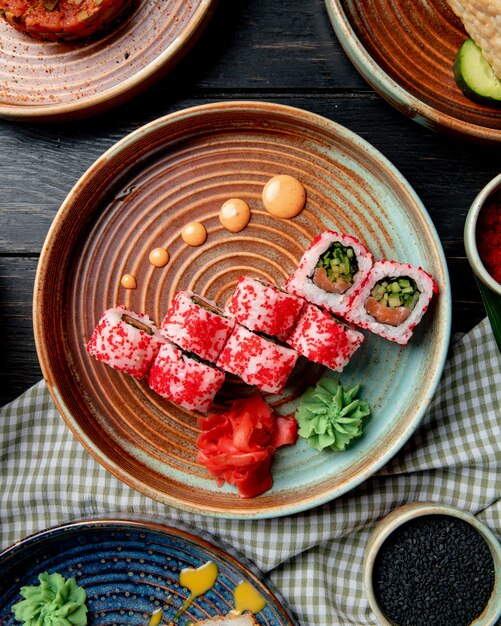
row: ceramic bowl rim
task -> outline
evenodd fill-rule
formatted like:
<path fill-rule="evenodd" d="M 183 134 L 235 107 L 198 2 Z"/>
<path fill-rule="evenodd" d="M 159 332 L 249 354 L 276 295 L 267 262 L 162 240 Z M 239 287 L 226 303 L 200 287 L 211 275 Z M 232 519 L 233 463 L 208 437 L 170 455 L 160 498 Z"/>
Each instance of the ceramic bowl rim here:
<path fill-rule="evenodd" d="M 490 275 L 481 259 L 477 248 L 476 239 L 476 230 L 478 218 L 484 206 L 491 196 L 497 191 L 501 191 L 501 172 L 486 184 L 476 197 L 471 205 L 466 218 L 464 230 L 464 244 L 467 257 L 471 267 L 477 278 L 492 291 L 501 297 L 501 285 Z"/>
<path fill-rule="evenodd" d="M 471 513 L 451 505 L 430 501 L 409 503 L 396 508 L 378 522 L 372 531 L 368 541 L 364 558 L 363 569 L 364 588 L 370 607 L 382 626 L 395 626 L 385 615 L 379 607 L 376 599 L 372 582 L 373 569 L 376 557 L 381 547 L 388 537 L 399 527 L 417 517 L 432 515 L 447 515 L 466 521 L 482 535 L 490 550 L 493 558 L 495 574 L 494 589 L 484 610 L 480 616 L 472 622 L 471 626 L 494 626 L 501 614 L 501 544 L 491 530 Z"/>

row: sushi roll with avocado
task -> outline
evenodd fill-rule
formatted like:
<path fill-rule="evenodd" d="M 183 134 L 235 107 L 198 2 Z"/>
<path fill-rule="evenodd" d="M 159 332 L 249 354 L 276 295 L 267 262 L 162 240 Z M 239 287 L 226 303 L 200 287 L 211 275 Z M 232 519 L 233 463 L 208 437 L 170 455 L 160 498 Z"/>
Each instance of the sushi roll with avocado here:
<path fill-rule="evenodd" d="M 285 286 L 286 290 L 309 301 L 309 302 L 325 308 L 333 314 L 344 316 L 350 308 L 352 300 L 359 290 L 373 264 L 373 255 L 354 237 L 332 231 L 327 231 L 314 239 L 302 258 L 297 269 L 287 282 Z"/>
<path fill-rule="evenodd" d="M 104 311 L 86 347 L 88 353 L 92 356 L 116 370 L 126 373 L 139 380 L 146 377 L 157 354 L 164 341 L 156 327 L 146 314 L 139 314 L 129 310 L 125 306 L 121 305 L 115 308 L 111 308 Z"/>
<path fill-rule="evenodd" d="M 365 338 L 362 333 L 337 320 L 329 313 L 312 304 L 307 304 L 303 311 L 293 332 L 287 341 L 297 352 L 311 361 L 318 363 L 338 372 L 342 371 Z"/>
<path fill-rule="evenodd" d="M 414 329 L 426 311 L 434 293 L 438 293 L 438 286 L 430 275 L 422 269 L 411 265 L 387 260 L 382 260 L 375 263 L 362 288 L 354 300 L 347 319 L 357 325 L 396 343 L 406 345 L 411 337 Z"/>
<path fill-rule="evenodd" d="M 305 303 L 303 299 L 266 282 L 246 276 L 241 276 L 233 293 L 225 308 L 225 312 L 230 316 L 250 330 L 263 333 L 277 338 L 281 341 L 285 341 L 291 332 Z"/>
<path fill-rule="evenodd" d="M 185 350 L 193 353 L 201 358 L 214 363 L 219 356 L 234 327 L 235 323 L 233 319 L 225 315 L 223 311 L 217 307 L 215 303 L 203 297 L 188 291 L 178 291 L 175 296 L 159 328 L 161 334 Z"/>
<path fill-rule="evenodd" d="M 246 383 L 255 386 L 262 391 L 277 394 L 283 391 L 288 378 L 294 367 L 298 358 L 297 352 L 289 347 L 273 341 L 269 338 L 253 332 L 241 325 L 236 324 L 235 328 L 217 361 L 217 365 L 226 371 L 239 377 Z"/>
<path fill-rule="evenodd" d="M 148 383 L 151 389 L 163 397 L 189 410 L 205 413 L 210 409 L 214 398 L 224 382 L 225 373 L 213 365 L 185 352 L 167 340 L 160 349 L 151 368 L 148 379 Z"/>

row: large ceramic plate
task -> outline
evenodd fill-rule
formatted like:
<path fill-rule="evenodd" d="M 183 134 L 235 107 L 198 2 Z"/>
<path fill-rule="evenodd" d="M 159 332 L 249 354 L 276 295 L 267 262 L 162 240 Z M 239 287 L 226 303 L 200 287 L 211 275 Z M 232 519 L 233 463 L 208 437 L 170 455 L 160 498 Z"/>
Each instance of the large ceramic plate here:
<path fill-rule="evenodd" d="M 123 102 L 147 87 L 173 67 L 191 47 L 207 22 L 216 4 L 216 0 L 131 0 L 131 5 L 111 29 L 86 42 L 64 43 L 41 42 L 19 32 L 0 19 L 0 117 L 25 120 L 60 120 L 96 113 Z"/>
<path fill-rule="evenodd" d="M 47 384 L 62 415 L 79 440 L 105 467 L 134 488 L 164 503 L 192 511 L 235 518 L 275 516 L 302 510 L 339 496 L 372 474 L 398 450 L 416 427 L 439 381 L 447 349 L 450 325 L 450 293 L 444 254 L 430 218 L 409 185 L 386 159 L 362 139 L 337 124 L 308 112 L 269 103 L 231 102 L 208 105 L 184 110 L 153 122 L 127 136 L 96 161 L 68 195 L 54 221 L 42 252 L 35 285 L 34 318 L 37 350 Z M 159 324 L 176 290 L 191 289 L 224 305 L 240 275 L 245 273 L 281 284 L 293 271 L 311 239 L 329 227 L 349 233 L 364 241 L 378 259 L 384 257 L 423 266 L 432 273 L 442 290 L 406 349 L 371 335 L 341 375 L 343 384 L 359 383 L 374 412 L 363 437 L 348 451 L 337 454 L 312 450 L 302 440 L 295 446 L 278 450 L 273 468 L 274 487 L 255 499 L 240 499 L 232 487 L 219 488 L 196 461 L 197 417 L 162 399 L 142 384 L 90 358 L 84 348 L 103 310 L 120 303 L 136 311 L 146 312 Z M 261 194 L 265 181 L 278 172 L 294 175 L 304 183 L 308 196 L 305 210 L 293 220 L 278 220 L 262 209 Z M 293 411 L 299 396 L 322 372 L 301 361 L 283 396 L 267 398 L 282 414 Z M 227 198 L 238 196 L 248 201 L 253 212 L 249 226 L 236 235 L 222 228 L 218 219 L 219 208 Z M 182 243 L 181 228 L 192 220 L 203 221 L 209 233 L 205 245 L 195 248 Z M 161 270 L 148 264 L 149 251 L 159 246 L 168 248 L 172 260 Z M 217 401 L 224 402 L 245 392 L 242 385 L 228 383 Z M 124 272 L 137 276 L 137 290 L 125 291 L 119 284 Z"/>
<path fill-rule="evenodd" d="M 501 108 L 475 103 L 465 97 L 454 82 L 453 63 L 456 52 L 467 36 L 461 23 L 444 0 L 416 0 L 412 2 L 405 0 L 324 0 L 336 34 L 346 53 L 362 76 L 386 99 L 399 110 L 413 119 L 428 127 L 458 136 L 490 141 L 501 141 Z"/>
<path fill-rule="evenodd" d="M 206 593 L 198 597 L 178 621 L 179 626 L 198 620 L 224 615 L 235 608 L 233 594 L 236 587 L 242 580 L 250 583 L 266 602 L 265 608 L 255 615 L 259 625 L 290 626 L 294 624 L 282 602 L 268 585 L 263 582 L 257 569 L 240 556 L 228 553 L 227 549 L 196 537 L 192 532 L 151 521 L 106 520 L 102 519 L 71 523 L 39 533 L 20 542 L 0 554 L 0 612 L 3 626 L 18 624 L 11 613 L 11 606 L 22 599 L 19 592 L 21 586 L 39 584 L 38 575 L 43 572 L 58 572 L 66 578 L 74 577 L 86 592 L 89 623 L 95 626 L 122 624 L 146 626 L 153 612 L 162 609 L 163 615 L 162 624 L 166 624 L 188 599 L 189 591 L 180 584 L 179 575 L 184 568 L 198 569 L 210 560 L 219 568 L 215 585 Z"/>

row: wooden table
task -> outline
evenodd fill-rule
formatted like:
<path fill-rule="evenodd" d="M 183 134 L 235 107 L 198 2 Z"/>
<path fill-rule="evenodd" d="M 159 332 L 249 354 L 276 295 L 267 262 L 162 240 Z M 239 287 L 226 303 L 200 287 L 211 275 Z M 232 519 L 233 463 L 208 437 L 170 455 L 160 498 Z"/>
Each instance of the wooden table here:
<path fill-rule="evenodd" d="M 438 135 L 403 116 L 372 90 L 358 74 L 345 55 L 332 29 L 322 0 L 221 0 L 209 27 L 191 52 L 171 74 L 131 102 L 105 114 L 71 123 L 29 124 L 0 121 L 0 322 L 2 330 L 0 357 L 1 405 L 14 398 L 41 378 L 33 337 L 31 304 L 34 280 L 40 251 L 52 220 L 66 195 L 83 172 L 109 147 L 129 132 L 154 119 L 182 108 L 209 102 L 239 99 L 266 100 L 303 108 L 336 121 L 362 136 L 383 153 L 404 175 L 420 197 L 434 221 L 445 250 L 451 278 L 453 298 L 453 331 L 468 331 L 486 314 L 464 252 L 463 227 L 468 208 L 480 189 L 500 171 L 499 147 L 483 146 Z"/>

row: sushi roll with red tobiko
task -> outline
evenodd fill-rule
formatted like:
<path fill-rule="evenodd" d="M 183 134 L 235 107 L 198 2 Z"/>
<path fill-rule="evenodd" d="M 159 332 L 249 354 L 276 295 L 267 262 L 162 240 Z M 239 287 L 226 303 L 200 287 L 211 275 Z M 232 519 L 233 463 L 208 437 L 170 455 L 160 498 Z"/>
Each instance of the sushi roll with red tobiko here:
<path fill-rule="evenodd" d="M 279 394 L 284 388 L 288 378 L 294 367 L 298 357 L 297 352 L 291 348 L 274 342 L 237 324 L 218 360 L 217 365 L 226 371 L 239 377 L 249 385 L 253 385 L 265 392 Z"/>
<path fill-rule="evenodd" d="M 297 352 L 312 361 L 318 363 L 338 372 L 342 371 L 361 344 L 364 338 L 363 334 L 356 330 L 337 320 L 327 312 L 312 304 L 308 304 L 304 309 L 293 332 L 287 341 Z"/>
<path fill-rule="evenodd" d="M 332 231 L 326 231 L 314 239 L 302 258 L 297 269 L 287 282 L 285 287 L 287 291 L 303 298 L 312 303 L 325 308 L 334 314 L 344 316 L 350 308 L 353 299 L 362 285 L 373 263 L 373 255 L 354 237 Z"/>
<path fill-rule="evenodd" d="M 157 354 L 164 340 L 160 335 L 156 327 L 147 315 L 133 312 L 121 305 L 115 308 L 111 308 L 104 311 L 86 347 L 89 354 L 114 369 L 130 375 L 140 380 L 146 377 Z"/>
<path fill-rule="evenodd" d="M 74 40 L 86 38 L 94 34 L 108 25 L 121 13 L 128 3 L 128 0 L 0 0 L 0 15 L 11 25 L 16 29 L 38 39 L 54 41 L 61 40 Z"/>
<path fill-rule="evenodd" d="M 225 376 L 224 372 L 211 364 L 198 359 L 186 353 L 168 340 L 162 346 L 152 366 L 148 380 L 149 387 L 163 397 L 176 403 L 189 410 L 196 411 L 203 413 L 207 412 L 211 406 L 214 398 L 224 382 Z"/>
<path fill-rule="evenodd" d="M 219 356 L 235 325 L 234 320 L 228 317 L 211 301 L 189 291 L 181 291 L 176 293 L 172 303 L 166 315 L 159 328 L 161 334 L 188 352 L 192 352 L 201 358 L 214 363 Z"/>
<path fill-rule="evenodd" d="M 434 293 L 438 293 L 438 286 L 430 275 L 422 269 L 411 265 L 392 261 L 382 260 L 375 263 L 361 290 L 355 299 L 347 318 L 359 326 L 396 343 L 403 345 L 407 344 L 412 335 L 414 329 L 426 311 Z"/>
<path fill-rule="evenodd" d="M 271 284 L 246 276 L 241 276 L 233 293 L 225 308 L 225 312 L 247 328 L 252 331 L 260 332 L 270 336 L 276 337 L 281 341 L 285 341 L 291 332 L 305 303 L 303 299 L 286 292 Z"/>

